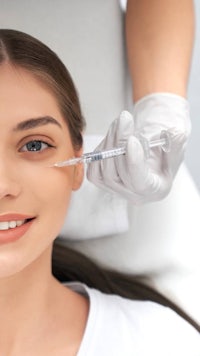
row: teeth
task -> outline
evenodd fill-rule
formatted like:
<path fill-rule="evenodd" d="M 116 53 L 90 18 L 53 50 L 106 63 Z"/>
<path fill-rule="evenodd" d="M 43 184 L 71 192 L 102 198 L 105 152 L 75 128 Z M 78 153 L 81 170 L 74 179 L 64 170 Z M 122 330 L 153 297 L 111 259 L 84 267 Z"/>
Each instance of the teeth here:
<path fill-rule="evenodd" d="M 0 230 L 7 230 L 8 228 L 8 222 L 0 222 Z"/>
<path fill-rule="evenodd" d="M 8 224 L 9 228 L 15 228 L 17 226 L 17 222 L 15 221 L 10 221 Z"/>
<path fill-rule="evenodd" d="M 20 221 L 19 219 L 17 222 L 16 220 L 16 225 L 19 226 L 20 226 L 27 220 L 22 220 Z"/>
<path fill-rule="evenodd" d="M 20 226 L 25 223 L 26 220 L 19 220 L 17 221 L 1 222 L 0 223 L 0 230 L 7 230 L 11 228 L 15 228 L 16 226 Z"/>

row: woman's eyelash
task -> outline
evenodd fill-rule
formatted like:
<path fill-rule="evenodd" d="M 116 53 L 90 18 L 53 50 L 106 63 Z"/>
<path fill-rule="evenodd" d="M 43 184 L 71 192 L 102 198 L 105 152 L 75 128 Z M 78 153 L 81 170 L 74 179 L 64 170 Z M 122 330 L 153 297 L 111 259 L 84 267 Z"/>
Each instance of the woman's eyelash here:
<path fill-rule="evenodd" d="M 28 142 L 19 150 L 22 152 L 40 152 L 46 149 L 47 148 L 55 147 L 46 142 L 41 140 L 32 140 Z M 43 147 L 45 144 L 46 148 Z M 27 149 L 24 149 L 25 148 Z"/>

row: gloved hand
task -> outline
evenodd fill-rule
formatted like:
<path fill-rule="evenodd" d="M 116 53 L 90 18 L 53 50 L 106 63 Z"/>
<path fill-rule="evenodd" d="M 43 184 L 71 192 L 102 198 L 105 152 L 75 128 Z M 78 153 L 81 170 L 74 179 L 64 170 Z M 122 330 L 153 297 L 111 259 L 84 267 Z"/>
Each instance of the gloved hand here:
<path fill-rule="evenodd" d="M 87 178 L 98 187 L 120 193 L 121 195 L 135 204 L 140 204 L 160 200 L 168 194 L 172 186 L 173 180 L 181 163 L 183 160 L 185 148 L 191 129 L 191 125 L 189 113 L 189 106 L 187 100 L 177 95 L 169 93 L 155 93 L 144 97 L 136 103 L 134 107 L 133 116 L 127 111 L 123 111 L 118 119 L 114 120 L 110 127 L 106 136 L 95 150 L 104 150 L 121 146 L 126 144 L 126 154 L 111 159 L 107 159 L 90 164 L 87 169 Z M 162 130 L 168 130 L 171 137 L 171 147 L 170 152 L 166 153 L 159 147 L 150 149 L 149 157 L 147 159 L 140 141 L 134 136 L 139 133 L 143 135 L 149 140 L 159 139 Z"/>

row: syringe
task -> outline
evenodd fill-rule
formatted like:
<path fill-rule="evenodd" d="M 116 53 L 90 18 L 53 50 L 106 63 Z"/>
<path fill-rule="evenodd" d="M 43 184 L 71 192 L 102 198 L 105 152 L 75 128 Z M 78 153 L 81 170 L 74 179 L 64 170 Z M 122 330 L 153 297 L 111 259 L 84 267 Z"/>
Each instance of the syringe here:
<path fill-rule="evenodd" d="M 120 147 L 112 148 L 108 150 L 99 151 L 95 151 L 83 154 L 81 157 L 74 158 L 59 162 L 55 163 L 52 167 L 63 167 L 68 166 L 75 165 L 79 163 L 82 163 L 86 164 L 101 160 L 110 158 L 125 154 L 126 152 L 126 148 L 127 147 L 124 146 Z M 144 150 L 145 155 L 148 159 L 149 154 L 149 150 L 154 147 L 161 147 L 164 152 L 168 152 L 170 151 L 171 141 L 169 132 L 165 131 L 161 131 L 160 139 L 149 141 L 144 137 L 145 136 L 140 135 L 137 137 L 141 143 Z"/>

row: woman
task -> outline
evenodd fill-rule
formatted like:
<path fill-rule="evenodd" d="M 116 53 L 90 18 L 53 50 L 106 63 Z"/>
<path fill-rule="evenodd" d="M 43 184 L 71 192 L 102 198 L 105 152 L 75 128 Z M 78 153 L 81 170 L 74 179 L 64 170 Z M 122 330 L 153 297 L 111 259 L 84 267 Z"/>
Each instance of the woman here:
<path fill-rule="evenodd" d="M 75 89 L 69 74 L 64 66 L 53 52 L 39 41 L 24 33 L 12 30 L 0 30 L 0 198 L 0 312 L 1 316 L 0 337 L 0 355 L 57 355 L 88 355 L 127 355 L 198 355 L 200 350 L 199 327 L 175 306 L 160 295 L 136 280 L 110 272 L 103 271 L 82 256 L 54 243 L 64 221 L 69 204 L 71 192 L 79 188 L 83 177 L 83 165 L 61 168 L 51 167 L 55 162 L 82 154 L 82 134 L 84 123 Z"/>

